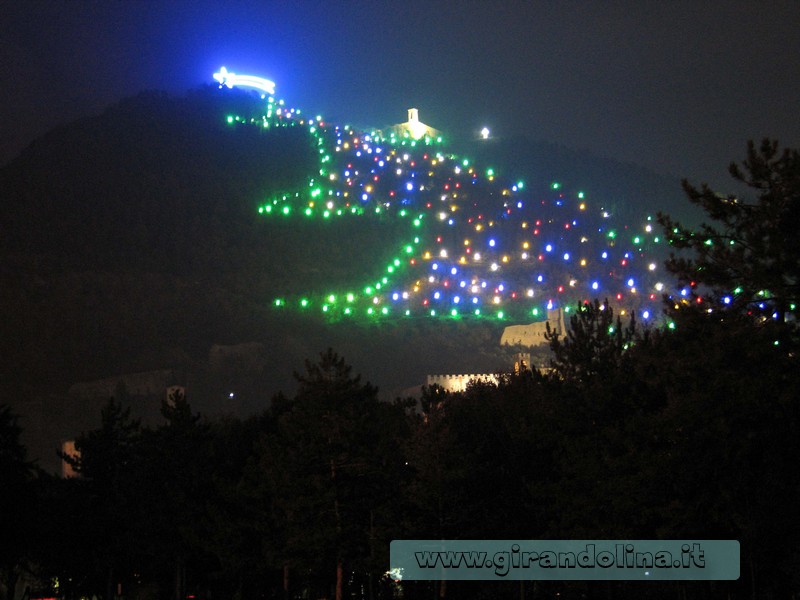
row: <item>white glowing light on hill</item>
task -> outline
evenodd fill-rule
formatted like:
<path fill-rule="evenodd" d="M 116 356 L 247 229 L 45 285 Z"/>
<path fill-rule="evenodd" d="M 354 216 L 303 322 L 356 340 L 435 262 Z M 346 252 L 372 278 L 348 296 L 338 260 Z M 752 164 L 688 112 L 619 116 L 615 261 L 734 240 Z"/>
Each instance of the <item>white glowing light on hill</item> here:
<path fill-rule="evenodd" d="M 232 89 L 234 86 L 243 87 L 251 87 L 262 91 L 270 95 L 275 95 L 275 83 L 266 79 L 254 76 L 238 75 L 229 71 L 223 65 L 219 72 L 213 74 L 213 78 L 219 82 L 220 86 L 225 86 Z"/>

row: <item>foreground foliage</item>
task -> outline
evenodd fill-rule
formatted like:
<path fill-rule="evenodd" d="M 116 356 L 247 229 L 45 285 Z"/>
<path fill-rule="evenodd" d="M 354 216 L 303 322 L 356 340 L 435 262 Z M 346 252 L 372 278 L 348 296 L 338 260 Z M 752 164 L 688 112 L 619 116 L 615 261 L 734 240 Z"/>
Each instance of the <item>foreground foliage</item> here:
<path fill-rule="evenodd" d="M 501 582 L 403 583 L 404 598 L 429 597 L 434 592 L 447 597 L 496 597 L 532 593 L 532 598 L 607 593 L 617 597 L 751 597 L 778 597 L 798 588 L 798 560 L 792 541 L 800 538 L 796 509 L 800 488 L 796 462 L 800 449 L 800 380 L 795 359 L 776 349 L 769 336 L 714 321 L 685 319 L 676 331 L 638 333 L 616 355 L 587 336 L 561 342 L 576 356 L 593 365 L 592 353 L 603 359 L 602 376 L 588 379 L 575 371 L 523 372 L 505 375 L 497 385 L 475 384 L 462 394 L 426 387 L 418 413 L 407 402 L 379 403 L 374 388 L 352 375 L 344 360 L 329 351 L 307 366 L 294 397 L 274 397 L 271 410 L 247 420 L 209 421 L 193 414 L 181 396 L 164 406 L 165 424 L 154 430 L 140 427 L 112 400 L 104 410 L 102 427 L 77 439 L 80 458 L 72 462 L 83 477 L 70 480 L 40 479 L 42 517 L 36 545 L 18 556 L 18 564 L 42 576 L 59 576 L 65 596 L 95 593 L 111 597 L 120 583 L 126 597 L 210 595 L 221 597 L 394 597 L 401 589 L 382 575 L 388 568 L 388 544 L 393 539 L 739 539 L 742 545 L 742 578 L 736 582 L 660 584 L 529 582 L 524 586 Z M 604 311 L 586 310 L 582 319 L 592 327 L 606 326 Z"/>

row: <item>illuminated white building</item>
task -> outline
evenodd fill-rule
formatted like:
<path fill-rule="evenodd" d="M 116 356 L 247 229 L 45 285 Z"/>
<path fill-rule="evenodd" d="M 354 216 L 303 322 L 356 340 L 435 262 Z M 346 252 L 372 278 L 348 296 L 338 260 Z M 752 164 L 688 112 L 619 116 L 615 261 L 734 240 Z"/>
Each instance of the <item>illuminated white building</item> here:
<path fill-rule="evenodd" d="M 434 139 L 441 137 L 442 132 L 424 123 L 419 120 L 419 112 L 417 108 L 408 108 L 408 121 L 399 124 L 393 125 L 380 132 L 383 137 L 389 137 L 393 134 L 397 138 L 408 137 L 414 140 L 419 140 L 428 137 Z"/>
<path fill-rule="evenodd" d="M 514 345 L 519 344 L 525 347 L 534 347 L 547 344 L 549 343 L 545 336 L 547 332 L 547 326 L 549 325 L 551 331 L 559 334 L 563 336 L 566 331 L 565 321 L 563 312 L 561 308 L 551 309 L 547 311 L 547 320 L 523 325 L 517 325 L 506 327 L 504 330 L 500 341 L 501 345 Z"/>
<path fill-rule="evenodd" d="M 438 374 L 427 376 L 426 386 L 436 385 L 449 392 L 465 392 L 469 383 L 479 383 L 498 384 L 499 378 L 497 374 Z"/>
<path fill-rule="evenodd" d="M 505 328 L 500 341 L 501 345 L 518 345 L 530 349 L 540 348 L 549 344 L 545 336 L 549 324 L 550 331 L 563 336 L 566 332 L 565 318 L 562 308 L 547 310 L 547 320 L 523 325 L 510 326 Z M 427 386 L 436 385 L 449 392 L 464 392 L 470 383 L 480 383 L 497 384 L 499 380 L 498 374 L 478 373 L 462 373 L 460 374 L 436 374 L 427 376 Z M 534 368 L 544 372 L 549 371 L 547 367 L 531 365 L 531 353 L 523 352 L 516 356 L 514 367 L 514 372 Z"/>

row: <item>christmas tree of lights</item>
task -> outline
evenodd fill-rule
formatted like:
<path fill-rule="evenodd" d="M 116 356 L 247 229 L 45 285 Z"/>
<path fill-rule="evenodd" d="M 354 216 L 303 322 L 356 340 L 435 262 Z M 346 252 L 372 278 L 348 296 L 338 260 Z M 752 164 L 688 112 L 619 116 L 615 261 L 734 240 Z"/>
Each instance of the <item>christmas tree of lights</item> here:
<path fill-rule="evenodd" d="M 335 225 L 338 219 L 398 220 L 406 225 L 406 235 L 382 270 L 367 277 L 359 287 L 336 289 L 286 290 L 286 294 L 273 300 L 274 308 L 320 314 L 331 320 L 419 318 L 505 320 L 508 324 L 543 320 L 548 310 L 561 307 L 565 312 L 595 298 L 606 298 L 620 314 L 632 313 L 645 322 L 659 316 L 662 296 L 667 293 L 701 302 L 689 289 L 674 290 L 657 257 L 664 242 L 653 215 L 634 226 L 617 223 L 609 209 L 593 203 L 582 191 L 570 191 L 556 181 L 533 191 L 525 183 L 446 150 L 441 137 L 422 136 L 400 129 L 363 131 L 328 123 L 319 116 L 308 118 L 247 77 L 244 84 L 264 91 L 264 112 L 259 119 L 227 115 L 229 125 L 239 127 L 304 127 L 318 153 L 318 170 L 309 177 L 305 187 L 264 200 L 257 210 L 264 219 L 319 219 Z M 217 77 L 221 88 L 231 87 L 231 79 Z"/>

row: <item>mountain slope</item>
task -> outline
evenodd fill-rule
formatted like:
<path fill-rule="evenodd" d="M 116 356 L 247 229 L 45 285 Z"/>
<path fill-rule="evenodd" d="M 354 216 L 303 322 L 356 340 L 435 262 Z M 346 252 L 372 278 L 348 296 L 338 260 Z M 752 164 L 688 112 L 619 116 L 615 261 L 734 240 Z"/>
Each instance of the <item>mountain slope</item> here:
<path fill-rule="evenodd" d="M 465 159 L 453 145 L 413 146 L 406 140 L 384 140 L 386 163 L 378 167 L 375 143 L 354 143 L 364 132 L 345 131 L 284 107 L 266 119 L 264 101 L 249 94 L 209 87 L 176 99 L 153 91 L 125 100 L 96 117 L 64 126 L 43 137 L 0 171 L 2 247 L 0 309 L 15 318 L 3 321 L 0 342 L 3 384 L 59 391 L 78 381 L 138 370 L 176 368 L 198 372 L 208 370 L 209 347 L 255 340 L 266 347 L 262 368 L 244 378 L 218 373 L 216 385 L 251 386 L 250 403 L 263 403 L 270 393 L 289 384 L 291 369 L 330 344 L 385 388 L 405 388 L 420 383 L 429 372 L 493 370 L 507 364 L 508 353 L 497 346 L 505 324 L 535 320 L 552 299 L 560 307 L 596 295 L 630 295 L 627 253 L 633 253 L 635 269 L 641 269 L 656 233 L 642 229 L 652 206 L 622 195 L 655 186 L 653 176 L 632 169 L 623 188 L 616 189 L 604 180 L 587 189 L 589 210 L 584 219 L 577 187 L 587 180 L 563 180 L 559 190 L 540 172 L 569 173 L 573 167 L 600 174 L 609 171 L 609 162 L 516 141 L 471 147 L 478 159 Z M 642 230 L 640 243 L 633 231 L 614 243 L 617 264 L 594 289 L 577 262 L 543 260 L 545 245 L 522 252 L 522 243 L 538 244 L 531 231 L 519 228 L 530 216 L 548 221 L 541 228 L 562 253 L 592 249 L 585 257 L 598 262 L 612 231 Z M 463 266 L 456 252 L 466 238 L 485 258 Z M 443 250 L 450 252 L 439 273 L 460 269 L 470 280 L 448 279 L 430 271 Z M 495 249 L 487 231 L 473 231 L 483 214 L 501 236 Z M 520 251 L 547 265 L 545 270 L 528 271 Z M 480 321 L 461 312 L 461 300 L 481 309 Z M 353 319 L 346 319 L 346 292 L 353 292 Z M 497 177 L 488 175 L 489 155 L 496 155 Z M 613 228 L 603 216 L 603 208 L 614 205 Z M 452 293 L 452 286 L 482 287 L 480 291 Z M 514 190 L 515 174 L 526 179 L 525 189 Z M 409 238 L 414 218 L 426 222 Z M 415 298 L 399 309 L 404 291 Z M 325 309 L 334 290 L 340 303 Z M 455 185 L 471 186 L 454 198 Z M 494 279 L 492 263 L 505 278 Z M 442 209 L 456 216 L 440 220 Z M 276 298 L 292 305 L 275 308 Z M 446 311 L 430 305 L 447 301 Z M 214 396 L 216 389 L 194 394 Z"/>

